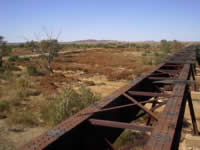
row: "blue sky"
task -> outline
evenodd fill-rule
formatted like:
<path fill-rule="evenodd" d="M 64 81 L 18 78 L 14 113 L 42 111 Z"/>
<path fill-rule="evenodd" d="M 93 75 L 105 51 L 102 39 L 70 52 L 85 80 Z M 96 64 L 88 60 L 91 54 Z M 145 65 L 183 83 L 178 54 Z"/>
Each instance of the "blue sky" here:
<path fill-rule="evenodd" d="M 87 39 L 110 40 L 133 41 L 140 41 L 153 40 L 158 41 L 162 39 L 186 41 L 200 41 L 200 0 L 1 0 L 0 9 L 0 35 L 3 35 L 8 42 L 21 42 L 27 40 L 35 40 L 45 38 L 44 31 L 50 33 L 52 32 L 54 37 L 61 31 L 61 35 L 59 37 L 59 41 L 70 41 Z"/>

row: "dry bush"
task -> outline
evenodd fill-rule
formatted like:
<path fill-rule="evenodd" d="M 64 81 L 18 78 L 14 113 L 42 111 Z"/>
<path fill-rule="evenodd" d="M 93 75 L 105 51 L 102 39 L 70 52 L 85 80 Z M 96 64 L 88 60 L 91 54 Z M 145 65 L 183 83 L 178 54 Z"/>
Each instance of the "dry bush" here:
<path fill-rule="evenodd" d="M 34 66 L 29 66 L 26 68 L 28 75 L 32 76 L 37 75 L 38 75 L 38 72 L 36 67 Z"/>
<path fill-rule="evenodd" d="M 1 100 L 0 103 L 0 111 L 1 113 L 6 112 L 8 112 L 10 108 L 10 104 L 9 101 L 3 100 Z"/>
<path fill-rule="evenodd" d="M 10 104 L 16 106 L 20 105 L 21 101 L 22 101 L 28 96 L 29 88 L 30 90 L 30 85 L 28 81 L 28 79 L 24 79 L 22 78 L 18 80 L 11 79 L 13 80 L 8 81 L 7 83 L 3 85 L 4 88 L 2 90 L 1 98 L 9 101 Z"/>
<path fill-rule="evenodd" d="M 13 73 L 9 71 L 4 71 L 6 72 L 0 72 L 0 79 L 3 80 L 9 80 L 13 78 Z"/>
<path fill-rule="evenodd" d="M 26 100 L 30 97 L 28 96 L 34 96 L 39 94 L 41 93 L 37 90 L 33 90 L 29 80 L 29 78 L 23 77 L 22 78 L 9 80 L 6 84 L 5 82 L 1 91 L 1 97 L 2 101 L 0 101 L 0 112 L 1 112 L 6 116 L 8 121 L 8 125 L 12 125 L 13 126 L 19 124 L 21 124 L 25 126 L 32 126 L 37 124 L 36 121 L 37 120 L 36 117 L 31 111 L 28 105 Z M 28 110 L 29 109 L 29 111 L 24 111 L 27 110 Z"/>
<path fill-rule="evenodd" d="M 84 85 L 89 86 L 95 86 L 96 85 L 94 81 L 84 81 Z"/>
<path fill-rule="evenodd" d="M 17 112 L 14 112 L 10 114 L 9 115 L 7 120 L 7 124 L 10 126 L 22 125 L 24 127 L 31 127 L 36 126 L 38 125 L 38 121 L 37 117 L 34 113 L 30 111 L 25 111 L 21 112 L 15 111 Z"/>
<path fill-rule="evenodd" d="M 43 105 L 43 108 L 41 108 L 41 117 L 48 125 L 53 126 L 63 121 L 79 111 L 84 108 L 93 103 L 99 99 L 99 96 L 93 93 L 87 88 L 81 87 L 83 88 L 79 88 L 78 91 L 73 90 L 75 89 L 69 88 L 65 89 L 61 95 L 59 96 L 53 97 L 51 101 L 49 101 L 47 105 Z"/>
<path fill-rule="evenodd" d="M 112 81 L 119 80 L 133 80 L 133 73 L 128 71 L 122 71 L 120 72 L 112 72 L 107 75 L 108 80 Z"/>

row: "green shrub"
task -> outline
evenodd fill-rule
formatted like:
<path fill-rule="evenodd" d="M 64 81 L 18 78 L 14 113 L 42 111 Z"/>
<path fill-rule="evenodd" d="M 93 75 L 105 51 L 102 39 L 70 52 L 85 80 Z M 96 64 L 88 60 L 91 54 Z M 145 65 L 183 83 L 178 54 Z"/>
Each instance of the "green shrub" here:
<path fill-rule="evenodd" d="M 138 44 L 136 44 L 136 48 L 140 49 L 142 47 Z"/>
<path fill-rule="evenodd" d="M 153 54 L 156 56 L 160 56 L 160 54 L 156 52 Z"/>
<path fill-rule="evenodd" d="M 141 46 L 145 49 L 152 47 L 148 44 L 144 44 Z"/>
<path fill-rule="evenodd" d="M 11 104 L 7 101 L 0 101 L 0 112 L 4 112 L 9 110 L 10 106 L 9 104 Z"/>
<path fill-rule="evenodd" d="M 12 71 L 20 71 L 22 70 L 18 67 L 14 65 L 13 65 L 8 64 L 4 66 L 5 68 L 5 70 Z"/>
<path fill-rule="evenodd" d="M 118 45 L 117 44 L 117 48 L 126 48 L 126 45 L 122 44 Z"/>
<path fill-rule="evenodd" d="M 25 62 L 31 61 L 30 60 L 30 58 L 26 57 L 22 57 L 24 58 L 19 58 L 18 61 Z"/>
<path fill-rule="evenodd" d="M 149 50 L 145 50 L 145 53 L 150 54 L 152 52 Z"/>
<path fill-rule="evenodd" d="M 1 66 L 3 67 L 0 67 L 0 73 L 6 72 L 5 71 L 5 67 Z"/>
<path fill-rule="evenodd" d="M 143 52 L 142 55 L 143 56 L 147 56 L 147 53 Z"/>
<path fill-rule="evenodd" d="M 10 56 L 8 59 L 8 61 L 13 62 L 17 61 L 18 59 L 19 61 L 19 57 L 17 56 Z"/>
<path fill-rule="evenodd" d="M 22 70 L 18 67 L 14 65 L 8 64 L 6 64 L 1 67 L 0 68 L 0 72 L 2 72 L 2 73 L 6 71 L 20 71 Z"/>
<path fill-rule="evenodd" d="M 79 88 L 78 91 L 75 91 L 75 90 L 71 88 L 66 88 L 61 95 L 54 98 L 54 100 L 52 100 L 42 109 L 41 110 L 41 118 L 49 124 L 49 125 L 54 126 L 59 123 L 63 121 L 79 111 L 84 108 L 93 103 L 100 98 L 98 96 L 90 91 L 89 89 L 85 88 Z"/>
<path fill-rule="evenodd" d="M 27 73 L 32 76 L 33 75 L 37 75 L 38 73 L 38 72 L 35 66 L 29 66 L 25 69 L 27 69 Z"/>

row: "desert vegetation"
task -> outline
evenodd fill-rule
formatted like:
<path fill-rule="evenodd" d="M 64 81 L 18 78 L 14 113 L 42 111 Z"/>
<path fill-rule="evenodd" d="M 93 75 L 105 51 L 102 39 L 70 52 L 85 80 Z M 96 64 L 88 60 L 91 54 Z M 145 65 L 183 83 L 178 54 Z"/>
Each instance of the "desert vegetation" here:
<path fill-rule="evenodd" d="M 43 40 L 39 42 L 32 41 L 14 45 L 5 44 L 3 38 L 1 38 L 0 49 L 2 61 L 0 68 L 0 129 L 3 128 L 3 133 L 17 134 L 30 133 L 33 129 L 44 129 L 51 128 L 74 114 L 84 108 L 98 100 L 102 97 L 107 95 L 139 76 L 150 70 L 162 61 L 167 56 L 184 46 L 184 44 L 176 41 L 168 41 L 164 40 L 160 42 L 150 43 L 127 43 L 123 42 L 107 43 L 87 43 L 83 44 L 77 43 L 60 43 L 56 40 L 52 39 Z M 115 143 L 118 148 L 125 143 L 129 136 L 135 136 L 138 134 L 125 132 L 120 139 Z M 10 146 L 17 147 L 24 142 L 12 143 L 12 139 L 6 139 L 0 135 L 0 141 L 3 140 L 7 143 L 11 142 Z M 39 131 L 38 135 L 42 133 Z"/>

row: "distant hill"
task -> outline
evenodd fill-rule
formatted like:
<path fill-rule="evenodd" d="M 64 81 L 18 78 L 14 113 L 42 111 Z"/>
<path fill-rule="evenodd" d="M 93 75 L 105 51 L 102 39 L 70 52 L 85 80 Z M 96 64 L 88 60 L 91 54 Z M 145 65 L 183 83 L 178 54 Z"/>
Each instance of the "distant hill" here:
<path fill-rule="evenodd" d="M 90 39 L 86 39 L 88 40 L 83 40 L 68 42 L 61 42 L 64 43 L 69 43 L 82 44 L 91 44 L 104 43 L 119 43 L 119 41 L 111 40 L 100 40 Z"/>
<path fill-rule="evenodd" d="M 88 39 L 86 40 L 80 40 L 68 42 L 59 42 L 62 44 L 73 44 L 71 43 L 78 44 L 91 44 L 106 43 L 118 43 L 121 41 L 109 40 L 98 40 L 92 39 Z M 6 44 L 11 45 L 16 45 L 23 44 L 23 42 L 13 43 L 12 44 L 11 42 Z"/>

